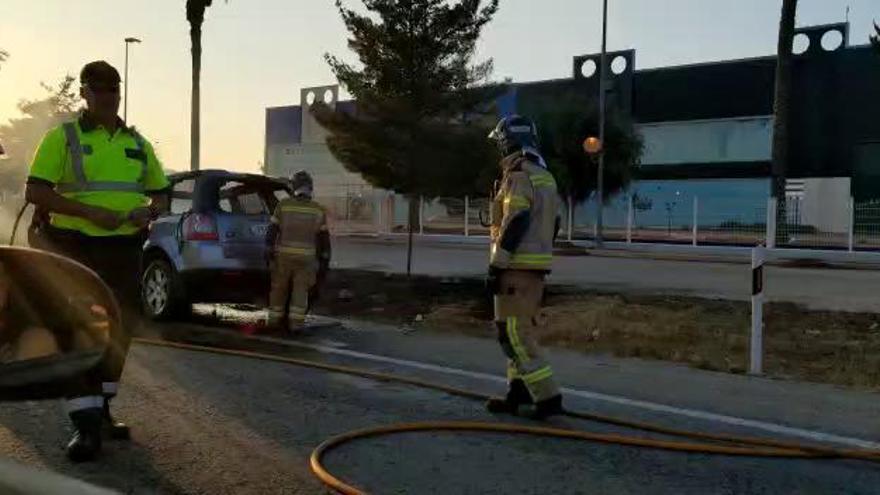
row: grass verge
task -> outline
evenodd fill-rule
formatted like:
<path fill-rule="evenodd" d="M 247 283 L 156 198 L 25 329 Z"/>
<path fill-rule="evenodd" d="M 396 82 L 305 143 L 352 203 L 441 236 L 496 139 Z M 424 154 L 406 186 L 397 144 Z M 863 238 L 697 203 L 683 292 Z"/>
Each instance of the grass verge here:
<path fill-rule="evenodd" d="M 696 368 L 744 374 L 748 364 L 750 307 L 747 302 L 714 300 L 692 297 L 607 294 L 550 286 L 545 310 L 551 323 L 538 338 L 543 345 L 566 348 L 578 351 L 685 363 Z M 765 371 L 768 376 L 880 389 L 880 314 L 809 311 L 795 304 L 771 303 L 765 306 Z M 414 277 L 409 280 L 402 276 L 360 271 L 337 271 L 330 276 L 315 310 L 319 314 L 372 320 L 387 323 L 494 338 L 489 300 L 480 281 L 467 279 Z"/>

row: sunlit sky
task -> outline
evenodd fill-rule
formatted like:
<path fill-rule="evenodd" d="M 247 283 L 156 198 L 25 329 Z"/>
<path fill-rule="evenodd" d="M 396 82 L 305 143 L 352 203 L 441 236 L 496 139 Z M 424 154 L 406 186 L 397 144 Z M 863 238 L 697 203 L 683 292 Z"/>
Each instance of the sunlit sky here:
<path fill-rule="evenodd" d="M 129 120 L 154 142 L 167 168 L 184 171 L 189 165 L 190 47 L 183 0 L 0 0 L 0 47 L 11 54 L 0 70 L 0 123 L 17 115 L 16 104 L 21 98 L 36 98 L 45 94 L 39 82 L 55 83 L 67 73 L 77 75 L 84 62 L 105 58 L 123 72 L 125 36 L 136 36 L 144 41 L 130 50 Z M 202 109 L 202 166 L 256 171 L 263 156 L 264 116 L 266 107 L 298 103 L 300 88 L 334 82 L 322 56 L 325 52 L 346 55 L 346 32 L 331 0 L 216 0 L 207 13 L 203 36 Z M 609 0 L 609 50 L 636 48 L 636 68 L 643 68 L 773 54 L 781 0 Z M 600 50 L 601 0 L 501 0 L 501 9 L 480 42 L 480 56 L 495 58 L 495 78 L 527 81 L 571 76 L 571 56 Z M 800 0 L 798 25 L 822 24 L 843 21 L 850 5 L 851 44 L 865 44 L 871 31 L 871 18 L 880 19 L 880 3 L 876 0 Z M 355 0 L 344 0 L 349 5 L 361 4 Z"/>

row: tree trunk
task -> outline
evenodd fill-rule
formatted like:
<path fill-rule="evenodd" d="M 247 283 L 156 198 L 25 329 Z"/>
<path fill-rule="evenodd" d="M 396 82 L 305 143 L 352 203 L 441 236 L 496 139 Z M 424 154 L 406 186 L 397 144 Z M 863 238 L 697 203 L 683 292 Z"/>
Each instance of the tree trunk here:
<path fill-rule="evenodd" d="M 190 29 L 190 33 L 192 48 L 192 76 L 191 109 L 191 151 L 190 166 L 192 171 L 199 171 L 200 163 L 200 81 L 201 59 L 202 50 L 201 43 L 201 24 L 193 24 Z"/>
<path fill-rule="evenodd" d="M 779 29 L 775 83 L 774 108 L 774 118 L 771 171 L 772 175 L 772 196 L 778 202 L 777 217 L 777 244 L 785 241 L 783 227 L 786 218 L 785 189 L 789 155 L 789 128 L 791 117 L 792 65 L 793 55 L 792 51 L 797 7 L 797 0 L 783 0 Z"/>

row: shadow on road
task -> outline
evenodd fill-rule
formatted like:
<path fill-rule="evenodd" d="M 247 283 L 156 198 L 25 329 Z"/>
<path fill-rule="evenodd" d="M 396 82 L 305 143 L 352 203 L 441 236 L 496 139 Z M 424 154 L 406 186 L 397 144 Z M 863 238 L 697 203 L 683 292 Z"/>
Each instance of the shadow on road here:
<path fill-rule="evenodd" d="M 135 429 L 132 441 L 105 441 L 103 455 L 95 462 L 79 464 L 74 464 L 67 460 L 64 449 L 72 430 L 63 408 L 61 400 L 10 404 L 4 404 L 0 411 L 0 425 L 8 430 L 22 445 L 12 451 L 7 447 L 4 452 L 14 461 L 41 469 L 46 469 L 73 478 L 123 493 L 149 493 L 180 494 L 189 493 L 184 489 L 167 480 L 155 467 L 152 457 Z"/>

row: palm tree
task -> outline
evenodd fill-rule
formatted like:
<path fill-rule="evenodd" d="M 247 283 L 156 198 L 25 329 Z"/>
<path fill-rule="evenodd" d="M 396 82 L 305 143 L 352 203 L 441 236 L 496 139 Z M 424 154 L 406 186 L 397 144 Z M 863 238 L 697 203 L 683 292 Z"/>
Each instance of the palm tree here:
<path fill-rule="evenodd" d="M 869 37 L 872 44 L 876 51 L 880 54 L 880 26 L 874 21 L 874 27 L 876 34 Z"/>
<path fill-rule="evenodd" d="M 190 26 L 190 32 L 192 59 L 192 82 L 191 105 L 191 170 L 199 170 L 200 144 L 200 81 L 202 48 L 201 43 L 202 26 L 206 9 L 211 6 L 213 0 L 186 0 L 186 16 Z"/>
<path fill-rule="evenodd" d="M 5 50 L 1 49 L 0 50 L 0 62 L 4 62 L 8 59 L 9 55 Z"/>
<path fill-rule="evenodd" d="M 774 103 L 774 120 L 771 170 L 773 179 L 772 190 L 772 196 L 778 203 L 777 225 L 781 225 L 781 221 L 785 219 L 785 188 L 789 151 L 789 129 L 791 110 L 791 99 L 793 44 L 797 6 L 797 0 L 783 0 L 779 26 Z M 780 239 L 782 229 L 777 229 L 777 239 Z"/>

